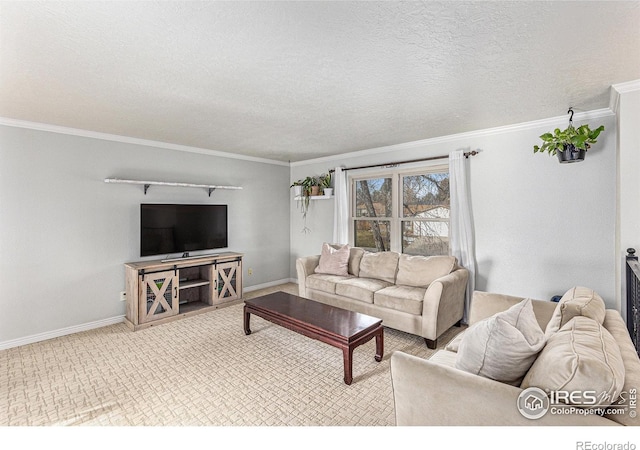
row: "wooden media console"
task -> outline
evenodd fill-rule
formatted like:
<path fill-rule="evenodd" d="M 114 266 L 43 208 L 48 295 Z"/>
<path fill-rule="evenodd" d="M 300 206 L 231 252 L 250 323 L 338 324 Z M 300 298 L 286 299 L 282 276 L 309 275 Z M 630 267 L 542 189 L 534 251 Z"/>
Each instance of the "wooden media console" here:
<path fill-rule="evenodd" d="M 242 298 L 242 254 L 229 252 L 212 255 L 192 257 L 187 259 L 141 261 L 126 263 L 125 268 L 127 308 L 125 322 L 134 331 L 231 304 Z"/>

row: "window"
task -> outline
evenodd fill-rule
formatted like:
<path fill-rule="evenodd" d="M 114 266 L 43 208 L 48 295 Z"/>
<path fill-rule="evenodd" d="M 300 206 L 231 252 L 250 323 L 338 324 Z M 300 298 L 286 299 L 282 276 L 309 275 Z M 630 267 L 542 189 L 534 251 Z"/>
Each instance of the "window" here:
<path fill-rule="evenodd" d="M 355 181 L 355 212 L 354 237 L 353 241 L 355 246 L 366 248 L 372 251 L 390 251 L 391 235 L 390 225 L 392 216 L 392 178 L 374 178 L 372 179 L 362 179 Z"/>
<path fill-rule="evenodd" d="M 449 175 L 447 167 L 440 166 L 422 170 L 402 172 L 396 171 L 371 176 L 351 177 L 351 233 L 353 245 L 372 251 L 386 251 L 391 250 L 409 254 L 422 255 L 440 255 L 449 253 L 449 213 L 450 207 L 449 184 Z"/>

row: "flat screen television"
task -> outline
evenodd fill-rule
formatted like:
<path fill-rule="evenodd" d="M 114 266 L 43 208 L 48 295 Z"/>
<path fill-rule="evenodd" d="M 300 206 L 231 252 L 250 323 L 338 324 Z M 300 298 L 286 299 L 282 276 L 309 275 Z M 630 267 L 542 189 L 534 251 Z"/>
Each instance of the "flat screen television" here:
<path fill-rule="evenodd" d="M 181 253 L 186 256 L 192 251 L 226 248 L 228 244 L 228 234 L 227 205 L 193 204 L 141 204 L 140 211 L 140 256 L 148 256 Z"/>

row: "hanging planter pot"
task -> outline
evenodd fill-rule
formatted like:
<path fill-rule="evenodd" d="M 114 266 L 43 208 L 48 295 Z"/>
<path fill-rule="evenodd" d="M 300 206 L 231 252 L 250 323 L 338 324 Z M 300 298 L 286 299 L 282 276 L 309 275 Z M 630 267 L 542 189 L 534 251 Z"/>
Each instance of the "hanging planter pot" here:
<path fill-rule="evenodd" d="M 556 151 L 556 154 L 558 158 L 560 163 L 568 163 L 579 162 L 584 160 L 586 155 L 586 149 L 579 149 L 574 146 L 576 145 L 565 145 L 563 150 Z"/>
<path fill-rule="evenodd" d="M 600 133 L 604 130 L 604 125 L 592 130 L 587 123 L 575 129 L 572 123 L 574 111 L 570 108 L 568 112 L 570 114 L 569 125 L 566 129 L 562 131 L 557 127 L 553 133 L 549 132 L 540 136 L 543 142 L 542 146 L 534 145 L 534 153 L 541 153 L 548 152 L 549 155 L 557 155 L 560 163 L 566 163 L 579 162 L 585 159 L 586 152 L 590 147 L 591 144 L 595 144 Z"/>

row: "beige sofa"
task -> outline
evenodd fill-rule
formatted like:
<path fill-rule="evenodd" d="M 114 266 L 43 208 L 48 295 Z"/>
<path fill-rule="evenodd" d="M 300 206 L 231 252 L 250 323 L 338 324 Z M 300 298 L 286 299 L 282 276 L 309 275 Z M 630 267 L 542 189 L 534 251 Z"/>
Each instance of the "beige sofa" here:
<path fill-rule="evenodd" d="M 568 313 L 571 309 L 565 300 L 569 290 L 560 303 L 533 300 L 532 304 L 535 317 L 542 330 L 546 329 L 544 346 L 526 375 L 521 385 L 512 385 L 455 368 L 466 330 L 427 360 L 400 352 L 394 352 L 391 357 L 391 372 L 397 425 L 464 425 L 468 426 L 485 425 L 639 425 L 636 406 L 636 391 L 640 386 L 640 361 L 621 316 L 616 310 L 605 309 L 592 316 L 582 307 L 573 310 L 573 321 Z M 532 388 L 533 370 L 537 373 L 536 382 L 553 384 L 561 380 L 566 390 L 576 386 L 574 380 L 582 379 L 589 386 L 610 382 L 598 370 L 586 371 L 580 364 L 576 365 L 577 358 L 592 359 L 592 354 L 585 356 L 584 352 L 597 353 L 600 348 L 605 361 L 615 366 L 617 357 L 622 368 L 617 389 L 621 396 L 614 401 L 616 408 L 605 415 L 586 414 L 588 407 L 566 408 L 567 401 L 553 403 L 550 397 L 547 414 L 539 418 L 527 418 L 521 413 L 517 402 L 524 390 Z M 474 292 L 469 319 L 470 326 L 506 310 L 521 302 L 522 298 L 483 292 Z M 574 333 L 577 324 L 587 324 L 597 330 L 601 319 L 600 335 L 595 338 L 595 349 L 582 346 L 580 351 L 581 339 L 592 339 L 588 332 Z M 565 345 L 563 335 L 570 335 L 570 343 L 564 348 L 555 344 Z M 553 405 L 560 405 L 562 414 L 550 412 Z M 608 347 L 604 345 L 608 340 L 602 338 L 605 334 L 609 336 Z M 543 354 L 551 358 L 543 361 Z M 558 318 L 565 314 L 568 320 Z M 556 332 L 550 322 L 555 323 Z M 548 388 L 544 392 L 556 391 Z M 581 356 L 572 354 L 582 352 Z"/>
<path fill-rule="evenodd" d="M 413 256 L 392 252 L 369 252 L 357 247 L 351 247 L 349 256 L 347 276 L 315 272 L 321 259 L 319 255 L 298 258 L 296 263 L 299 291 L 300 296 L 342 308 L 381 318 L 384 326 L 421 336 L 430 348 L 436 348 L 438 337 L 454 325 L 459 324 L 463 316 L 465 294 L 468 276 L 468 271 L 457 264 L 456 258 L 449 256 Z"/>

